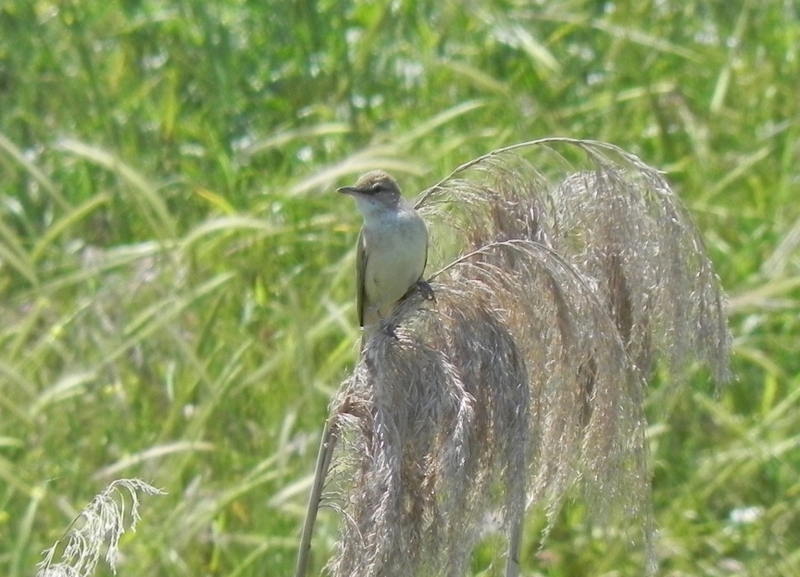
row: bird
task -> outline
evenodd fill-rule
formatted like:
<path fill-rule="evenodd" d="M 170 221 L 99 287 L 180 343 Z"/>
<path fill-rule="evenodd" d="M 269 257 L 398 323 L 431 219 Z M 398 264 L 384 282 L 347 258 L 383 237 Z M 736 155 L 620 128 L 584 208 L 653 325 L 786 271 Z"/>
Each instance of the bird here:
<path fill-rule="evenodd" d="M 417 210 L 402 195 L 398 182 L 383 170 L 374 170 L 362 175 L 354 185 L 341 187 L 336 191 L 352 197 L 364 220 L 357 242 L 357 308 L 359 324 L 363 328 L 362 349 L 368 338 L 393 311 L 396 305 L 409 291 L 413 286 L 418 285 L 427 298 L 433 297 L 429 285 L 421 281 L 426 266 L 429 238 L 428 229 L 424 220 Z"/>

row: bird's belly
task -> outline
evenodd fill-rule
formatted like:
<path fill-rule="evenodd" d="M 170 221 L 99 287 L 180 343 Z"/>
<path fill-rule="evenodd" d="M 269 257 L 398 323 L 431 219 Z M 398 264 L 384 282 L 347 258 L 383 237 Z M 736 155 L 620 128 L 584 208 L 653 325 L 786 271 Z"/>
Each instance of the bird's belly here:
<path fill-rule="evenodd" d="M 387 316 L 392 312 L 394 305 L 422 275 L 426 259 L 427 237 L 420 235 L 408 235 L 399 242 L 394 242 L 389 246 L 376 246 L 371 250 L 365 273 L 365 289 L 367 300 L 378 312 L 381 317 Z"/>

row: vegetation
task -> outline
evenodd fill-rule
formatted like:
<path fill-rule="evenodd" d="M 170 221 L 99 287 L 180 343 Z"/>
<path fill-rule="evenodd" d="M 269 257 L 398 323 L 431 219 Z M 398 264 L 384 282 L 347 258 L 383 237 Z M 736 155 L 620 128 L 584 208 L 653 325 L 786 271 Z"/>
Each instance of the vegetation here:
<path fill-rule="evenodd" d="M 390 169 L 409 193 L 432 184 L 463 162 L 502 145 L 553 134 L 612 142 L 662 169 L 695 218 L 731 302 L 735 381 L 717 394 L 702 369 L 685 386 L 649 388 L 647 403 L 658 555 L 663 575 L 800 575 L 800 435 L 795 416 L 800 408 L 800 205 L 796 200 L 800 170 L 800 7 L 788 0 L 724 2 L 447 2 L 282 2 L 139 0 L 120 2 L 5 0 L 0 12 L 0 575 L 26 576 L 85 505 L 114 479 L 138 477 L 169 493 L 165 496 L 140 495 L 141 523 L 120 539 L 119 575 L 289 575 L 292 571 L 319 434 L 330 400 L 355 361 L 358 338 L 354 314 L 353 259 L 359 216 L 331 190 L 370 168 Z M 592 524 L 578 493 L 562 510 L 543 545 L 541 516 L 530 516 L 522 551 L 523 575 L 639 575 L 643 553 Z M 337 517 L 326 513 L 317 525 L 314 566 L 322 567 L 337 533 Z M 498 571 L 491 538 L 473 559 L 473 573 Z"/>

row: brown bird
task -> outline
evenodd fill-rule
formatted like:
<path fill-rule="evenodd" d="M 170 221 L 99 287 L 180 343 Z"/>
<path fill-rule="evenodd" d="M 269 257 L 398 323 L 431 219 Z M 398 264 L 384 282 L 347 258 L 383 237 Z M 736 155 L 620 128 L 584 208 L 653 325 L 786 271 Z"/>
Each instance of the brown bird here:
<path fill-rule="evenodd" d="M 427 263 L 428 231 L 424 220 L 408 201 L 403 198 L 396 180 L 385 172 L 377 170 L 366 173 L 360 177 L 354 185 L 342 187 L 336 191 L 352 196 L 364 218 L 364 223 L 359 235 L 357 247 L 357 305 L 359 324 L 365 329 L 365 338 L 375 330 L 381 321 L 392 313 L 396 304 L 421 278 Z"/>

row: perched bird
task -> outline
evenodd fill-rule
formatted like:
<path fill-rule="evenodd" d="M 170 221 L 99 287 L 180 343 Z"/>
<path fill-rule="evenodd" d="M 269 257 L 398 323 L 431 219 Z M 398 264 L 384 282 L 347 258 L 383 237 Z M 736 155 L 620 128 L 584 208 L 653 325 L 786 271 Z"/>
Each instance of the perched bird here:
<path fill-rule="evenodd" d="M 357 247 L 357 307 L 359 323 L 365 329 L 365 340 L 378 326 L 380 321 L 391 314 L 396 304 L 421 278 L 427 262 L 428 232 L 425 222 L 411 204 L 403 198 L 396 180 L 385 172 L 377 170 L 366 173 L 360 177 L 354 185 L 338 188 L 337 192 L 351 195 L 364 218 L 364 223 L 359 235 Z M 429 286 L 425 285 L 424 292 L 431 295 Z"/>

